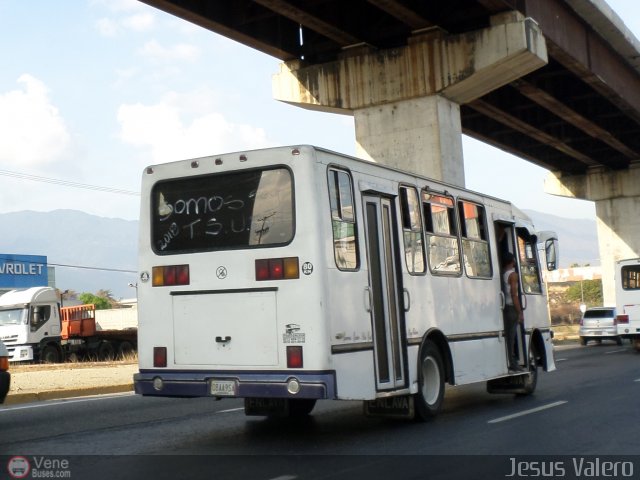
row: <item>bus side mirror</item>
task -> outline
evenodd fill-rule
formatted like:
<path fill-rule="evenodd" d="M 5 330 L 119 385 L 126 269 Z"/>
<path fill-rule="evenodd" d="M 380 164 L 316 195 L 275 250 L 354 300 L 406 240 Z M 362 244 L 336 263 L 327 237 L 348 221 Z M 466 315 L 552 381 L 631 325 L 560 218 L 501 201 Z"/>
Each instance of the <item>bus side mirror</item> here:
<path fill-rule="evenodd" d="M 547 269 L 549 271 L 554 271 L 557 267 L 559 250 L 558 249 L 558 240 L 554 238 L 546 240 L 545 245 L 545 250 Z"/>

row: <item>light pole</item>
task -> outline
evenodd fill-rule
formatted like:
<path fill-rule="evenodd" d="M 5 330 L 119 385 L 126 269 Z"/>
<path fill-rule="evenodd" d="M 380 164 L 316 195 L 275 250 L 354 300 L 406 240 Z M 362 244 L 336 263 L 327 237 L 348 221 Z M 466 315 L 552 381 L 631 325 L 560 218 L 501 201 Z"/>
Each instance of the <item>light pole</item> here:
<path fill-rule="evenodd" d="M 583 282 L 583 281 L 581 278 L 580 282 L 581 292 L 581 298 L 580 311 L 584 314 L 586 310 L 586 305 L 584 302 Z"/>

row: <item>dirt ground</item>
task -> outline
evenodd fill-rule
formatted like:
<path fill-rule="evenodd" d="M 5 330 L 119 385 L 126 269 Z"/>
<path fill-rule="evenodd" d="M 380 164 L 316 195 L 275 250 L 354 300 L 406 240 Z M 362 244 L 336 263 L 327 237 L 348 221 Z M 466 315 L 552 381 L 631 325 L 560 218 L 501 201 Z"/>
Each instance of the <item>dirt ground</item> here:
<path fill-rule="evenodd" d="M 83 362 L 45 365 L 41 364 L 29 365 L 18 365 L 10 367 L 11 379 L 11 386 L 6 402 L 7 404 L 25 401 L 65 397 L 77 395 L 132 390 L 133 376 L 138 370 L 137 362 L 131 361 L 121 362 Z"/>

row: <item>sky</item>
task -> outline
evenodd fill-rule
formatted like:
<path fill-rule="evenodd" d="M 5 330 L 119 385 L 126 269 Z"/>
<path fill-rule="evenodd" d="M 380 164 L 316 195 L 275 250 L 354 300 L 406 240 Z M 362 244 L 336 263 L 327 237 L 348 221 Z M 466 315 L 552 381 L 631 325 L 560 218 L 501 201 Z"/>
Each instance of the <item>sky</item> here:
<path fill-rule="evenodd" d="M 138 220 L 140 175 L 146 165 L 227 152 L 291 144 L 311 144 L 352 155 L 356 153 L 353 117 L 313 112 L 273 100 L 270 77 L 279 71 L 279 60 L 133 0 L 0 0 L 0 30 L 5 40 L 0 44 L 0 213 L 28 210 L 74 209 L 105 217 Z M 571 218 L 595 218 L 594 203 L 551 196 L 542 191 L 546 170 L 465 136 L 463 140 L 466 187 L 511 201 L 519 207 Z M 636 36 L 640 36 L 640 3 L 635 0 L 611 0 L 607 1 Z M 102 188 L 75 188 L 77 184 Z M 511 179 L 505 182 L 496 182 L 496 178 Z"/>

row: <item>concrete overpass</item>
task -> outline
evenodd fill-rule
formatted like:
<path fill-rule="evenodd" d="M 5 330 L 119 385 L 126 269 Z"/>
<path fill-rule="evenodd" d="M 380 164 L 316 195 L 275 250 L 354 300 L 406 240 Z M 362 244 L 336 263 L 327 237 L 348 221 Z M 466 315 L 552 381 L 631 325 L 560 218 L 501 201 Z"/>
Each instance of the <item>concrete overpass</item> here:
<path fill-rule="evenodd" d="M 274 76 L 274 98 L 306 108 L 354 115 L 358 155 L 460 185 L 464 184 L 461 132 L 551 170 L 544 187 L 549 193 L 595 200 L 606 303 L 613 303 L 613 264 L 616 259 L 640 256 L 640 43 L 603 0 L 447 0 L 425 2 L 415 0 L 141 0 L 146 3 L 282 60 L 281 71 Z"/>

